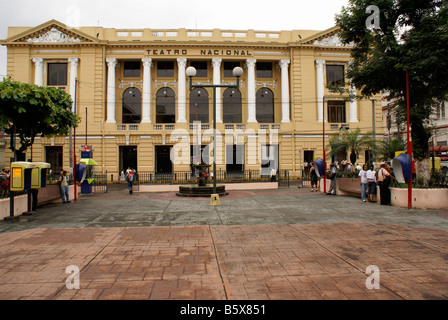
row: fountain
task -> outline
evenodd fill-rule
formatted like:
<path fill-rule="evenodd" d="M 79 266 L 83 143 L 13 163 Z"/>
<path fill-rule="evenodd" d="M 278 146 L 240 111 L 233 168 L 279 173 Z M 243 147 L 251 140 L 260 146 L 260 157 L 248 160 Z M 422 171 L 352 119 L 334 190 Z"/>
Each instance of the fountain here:
<path fill-rule="evenodd" d="M 175 195 L 182 197 L 209 197 L 213 194 L 213 184 L 208 182 L 208 170 L 211 165 L 201 164 L 190 164 L 191 167 L 198 171 L 198 180 L 197 184 L 183 185 L 179 187 L 179 192 Z M 229 193 L 225 191 L 225 185 L 216 185 L 216 194 L 220 195 L 226 195 Z"/>

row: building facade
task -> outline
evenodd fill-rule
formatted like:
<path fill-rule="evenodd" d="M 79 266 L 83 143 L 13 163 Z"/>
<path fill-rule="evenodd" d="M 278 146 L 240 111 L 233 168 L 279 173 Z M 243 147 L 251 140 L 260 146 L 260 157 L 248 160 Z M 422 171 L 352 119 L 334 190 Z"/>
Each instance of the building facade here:
<path fill-rule="evenodd" d="M 427 127 L 431 129 L 431 137 L 429 142 L 430 148 L 429 147 L 430 156 L 440 157 L 443 163 L 443 166 L 448 167 L 448 102 L 445 101 L 438 104 L 434 109 L 427 123 Z M 384 139 L 395 139 L 400 137 L 406 142 L 407 136 L 407 123 L 400 123 L 398 118 L 396 116 L 395 104 L 390 102 L 384 96 L 382 103 L 382 113 L 384 132 Z"/>
<path fill-rule="evenodd" d="M 354 129 L 360 127 L 363 133 L 374 129 L 379 137 L 383 135 L 381 103 L 374 109 L 370 100 L 349 101 L 348 96 L 329 92 L 326 84 L 343 81 L 350 61 L 350 47 L 339 42 L 336 27 L 323 31 L 298 30 L 273 32 L 248 30 L 157 30 L 151 29 L 123 30 L 92 27 L 71 28 L 57 21 L 53 20 L 33 28 L 9 27 L 8 39 L 1 40 L 0 44 L 7 46 L 7 74 L 14 80 L 45 86 L 53 86 L 70 93 L 74 102 L 73 109 L 82 119 L 74 135 L 37 139 L 33 147 L 33 160 L 50 162 L 54 170 L 72 168 L 73 149 L 79 160 L 81 145 L 93 145 L 93 157 L 100 164 L 94 170 L 110 173 L 117 181 L 121 170 L 132 167 L 141 172 L 169 172 L 188 171 L 192 162 L 208 162 L 213 156 L 213 89 L 200 86 L 213 84 L 232 85 L 236 80 L 232 73 L 234 67 L 238 66 L 244 69 L 239 88 L 216 88 L 217 170 L 235 171 L 256 170 L 289 170 L 291 176 L 301 176 L 305 159 L 309 162 L 323 155 L 324 142 L 343 128 Z M 191 91 L 185 69 L 193 65 L 198 73 L 193 79 L 194 87 Z M 193 154 L 193 145 L 201 146 L 202 157 Z M 10 152 L 6 150 L 5 166 L 9 165 Z M 336 160 L 345 160 L 348 155 L 339 155 Z M 365 161 L 362 154 L 360 164 Z"/>

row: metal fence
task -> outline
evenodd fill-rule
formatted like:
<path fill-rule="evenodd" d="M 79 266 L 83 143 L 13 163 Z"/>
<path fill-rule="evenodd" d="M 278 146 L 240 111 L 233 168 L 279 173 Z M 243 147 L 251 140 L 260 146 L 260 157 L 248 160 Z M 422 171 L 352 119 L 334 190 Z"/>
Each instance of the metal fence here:
<path fill-rule="evenodd" d="M 165 173 L 143 172 L 137 172 L 134 184 L 137 188 L 141 184 L 192 184 L 197 183 L 198 179 L 195 173 L 188 171 L 182 172 Z M 249 170 L 242 172 L 229 172 L 221 170 L 217 172 L 216 179 L 217 183 L 239 183 L 262 182 L 272 182 L 270 175 L 264 175 L 258 170 Z M 108 174 L 107 173 L 94 173 L 94 180 L 92 183 L 92 193 L 108 193 Z M 291 185 L 291 181 L 288 170 L 279 170 L 277 174 L 276 180 L 281 188 L 289 188 Z M 1 185 L 0 199 L 8 198 L 10 195 L 9 184 Z M 57 184 L 61 174 L 52 174 L 47 176 L 47 185 L 52 185 Z M 73 184 L 73 176 L 69 174 L 69 184 Z M 25 192 L 15 192 L 15 195 L 25 194 L 28 192 L 24 191 Z M 214 178 L 209 176 L 208 183 L 212 183 Z"/>
<path fill-rule="evenodd" d="M 137 172 L 135 184 L 139 185 L 142 184 L 185 184 L 196 183 L 198 178 L 197 178 L 196 174 L 189 171 L 184 171 L 182 172 L 163 173 L 145 172 Z M 271 180 L 269 175 L 262 175 L 259 170 L 249 170 L 242 172 L 229 172 L 220 170 L 216 172 L 216 179 L 217 183 L 238 183 L 261 182 L 270 182 Z M 280 185 L 285 186 L 289 186 L 289 171 L 285 170 L 280 170 L 277 175 L 277 179 Z M 209 177 L 208 181 L 210 184 L 213 180 L 213 177 Z"/>
<path fill-rule="evenodd" d="M 284 187 L 285 189 L 285 187 L 289 188 L 290 186 L 290 182 L 289 171 L 285 170 L 280 170 L 277 175 L 278 183 L 279 188 Z"/>
<path fill-rule="evenodd" d="M 105 173 L 95 173 L 94 176 L 94 180 L 92 184 L 92 192 L 95 193 L 107 193 L 108 191 L 108 187 L 107 172 Z"/>

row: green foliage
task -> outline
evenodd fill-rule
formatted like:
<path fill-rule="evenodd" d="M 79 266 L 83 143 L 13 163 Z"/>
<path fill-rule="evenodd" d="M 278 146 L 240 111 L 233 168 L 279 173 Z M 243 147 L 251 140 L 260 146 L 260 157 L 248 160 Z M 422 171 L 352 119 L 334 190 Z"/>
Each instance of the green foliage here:
<path fill-rule="evenodd" d="M 359 156 L 360 152 L 365 149 L 373 149 L 373 133 L 369 132 L 365 134 L 361 134 L 361 128 L 357 128 L 353 130 L 344 130 L 340 133 L 331 137 L 328 144 L 326 148 L 330 152 L 330 156 L 336 155 L 341 152 L 348 151 L 350 152 L 350 162 L 354 164 Z"/>
<path fill-rule="evenodd" d="M 336 23 L 341 29 L 340 37 L 343 43 L 351 43 L 355 45 L 351 54 L 354 61 L 348 69 L 347 76 L 366 98 L 384 91 L 389 92 L 389 99 L 397 105 L 399 114 L 403 120 L 406 114 L 406 71 L 408 71 L 410 88 L 410 119 L 414 144 L 413 152 L 416 159 L 428 158 L 428 142 L 430 134 L 423 124 L 429 118 L 434 106 L 447 98 L 448 86 L 448 40 L 448 0 L 350 0 L 348 6 L 343 8 L 340 14 L 336 16 Z M 376 5 L 380 10 L 380 29 L 373 30 L 366 28 L 366 21 L 371 13 L 365 12 L 368 5 Z"/>
<path fill-rule="evenodd" d="M 17 150 L 22 152 L 32 145 L 36 136 L 39 135 L 43 137 L 52 137 L 56 135 L 67 135 L 70 127 L 76 127 L 80 119 L 71 111 L 72 101 L 70 95 L 56 88 L 46 87 L 40 87 L 35 85 L 13 81 L 6 79 L 0 83 L 0 126 L 3 127 L 6 134 L 13 135 L 15 132 L 20 139 L 20 146 Z"/>
<path fill-rule="evenodd" d="M 393 159 L 395 157 L 395 153 L 399 151 L 405 151 L 406 149 L 406 143 L 400 136 L 399 138 L 387 140 L 380 141 L 376 146 L 375 150 L 376 152 L 375 153 L 378 159 L 384 161 L 389 159 Z"/>
<path fill-rule="evenodd" d="M 358 178 L 359 176 L 359 171 L 356 170 L 352 171 L 346 171 L 341 170 L 337 171 L 337 177 L 340 178 Z"/>

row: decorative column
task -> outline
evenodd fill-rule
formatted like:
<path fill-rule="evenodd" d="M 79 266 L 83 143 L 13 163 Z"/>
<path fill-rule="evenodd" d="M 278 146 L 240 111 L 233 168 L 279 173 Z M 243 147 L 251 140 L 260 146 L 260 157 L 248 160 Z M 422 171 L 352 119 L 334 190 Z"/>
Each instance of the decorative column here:
<path fill-rule="evenodd" d="M 77 58 L 69 58 L 68 61 L 70 69 L 70 85 L 69 92 L 72 98 L 72 101 L 75 101 L 76 97 L 75 98 L 76 88 L 76 80 L 78 77 L 78 69 L 79 59 Z M 74 107 L 75 109 L 75 105 L 73 102 L 72 107 L 72 112 L 75 112 Z"/>
<path fill-rule="evenodd" d="M 35 65 L 35 79 L 34 84 L 39 86 L 43 86 L 43 65 L 44 59 L 42 58 L 33 58 L 32 60 Z"/>
<path fill-rule="evenodd" d="M 350 118 L 349 122 L 359 122 L 358 119 L 358 115 L 357 111 L 358 105 L 357 107 L 357 102 L 356 98 L 353 98 L 353 100 L 350 100 L 349 106 L 350 110 Z M 350 83 L 349 91 L 351 96 L 352 95 L 355 96 L 356 94 L 356 89 L 354 85 Z"/>
<path fill-rule="evenodd" d="M 359 122 L 358 120 L 358 116 L 357 107 L 358 109 L 357 101 L 354 97 L 353 100 L 350 100 L 349 105 L 349 110 L 350 118 L 349 122 Z M 349 85 L 349 92 L 351 96 L 356 96 L 356 89 L 351 80 L 350 78 Z M 353 61 L 349 61 L 348 64 L 349 68 L 353 63 Z"/>
<path fill-rule="evenodd" d="M 316 77 L 317 99 L 317 108 L 318 122 L 322 122 L 323 120 L 323 110 L 324 88 L 324 74 L 325 60 L 316 60 Z"/>
<path fill-rule="evenodd" d="M 221 75 L 220 70 L 222 59 L 220 58 L 214 58 L 212 59 L 213 71 L 213 84 L 215 85 L 219 85 L 221 81 Z M 216 122 L 218 123 L 222 123 L 222 103 L 221 88 L 216 87 L 218 88 L 215 88 L 216 97 L 215 95 L 216 103 Z"/>
<path fill-rule="evenodd" d="M 142 58 L 143 66 L 143 86 L 142 109 L 142 119 L 141 123 L 151 123 L 151 73 L 152 59 L 150 58 L 146 57 Z"/>
<path fill-rule="evenodd" d="M 186 69 L 187 59 L 185 58 L 179 58 L 177 59 L 178 65 L 178 113 L 177 122 L 180 123 L 185 123 L 187 122 L 186 117 Z"/>
<path fill-rule="evenodd" d="M 247 79 L 248 83 L 248 118 L 247 123 L 253 122 L 257 122 L 256 117 L 256 95 L 255 90 L 256 86 L 255 79 L 255 71 L 256 59 L 251 58 L 246 60 L 246 63 L 248 71 Z"/>
<path fill-rule="evenodd" d="M 115 74 L 115 70 L 117 63 L 117 59 L 115 58 L 107 58 L 106 61 L 108 65 L 108 71 L 107 94 L 107 118 L 106 123 L 116 123 L 115 116 L 115 81 L 116 83 Z"/>
<path fill-rule="evenodd" d="M 289 102 L 290 102 L 289 95 L 289 82 L 288 67 L 290 63 L 290 60 L 282 59 L 279 64 L 281 69 L 281 102 L 282 114 L 282 118 L 281 122 L 286 123 L 290 122 L 290 116 L 289 118 L 290 113 Z"/>

